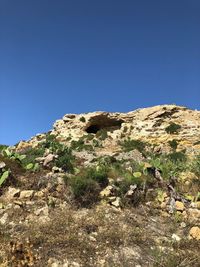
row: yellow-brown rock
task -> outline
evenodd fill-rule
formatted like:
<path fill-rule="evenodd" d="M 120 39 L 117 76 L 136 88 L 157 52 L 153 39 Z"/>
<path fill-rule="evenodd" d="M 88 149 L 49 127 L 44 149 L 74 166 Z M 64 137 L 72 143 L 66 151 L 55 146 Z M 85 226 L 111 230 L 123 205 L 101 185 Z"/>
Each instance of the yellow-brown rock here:
<path fill-rule="evenodd" d="M 185 149 L 188 154 L 192 154 L 200 150 L 199 138 L 200 136 L 200 111 L 187 109 L 189 108 L 173 105 L 161 105 L 148 108 L 137 109 L 137 110 L 126 113 L 120 113 L 118 112 L 112 113 L 100 111 L 81 114 L 67 114 L 61 119 L 56 121 L 53 126 L 52 134 L 56 135 L 56 139 L 69 145 L 72 140 L 79 140 L 80 138 L 89 134 L 93 134 L 94 136 L 102 131 L 106 131 L 109 138 L 106 138 L 102 143 L 102 148 L 106 148 L 106 150 L 114 151 L 119 148 L 119 141 L 128 138 L 141 140 L 153 144 L 155 151 L 168 152 L 171 150 L 168 141 L 177 140 L 178 144 L 178 150 Z M 29 141 L 29 142 L 33 147 L 39 143 L 42 142 L 46 135 L 38 134 Z M 180 125 L 180 129 L 174 133 L 167 133 L 166 128 L 172 123 Z M 21 144 L 17 146 L 21 147 L 20 148 L 27 144 Z"/>
<path fill-rule="evenodd" d="M 177 211 L 181 211 L 181 213 L 184 209 L 185 208 L 183 203 L 181 201 L 177 201 L 176 200 L 175 205 Z"/>
<path fill-rule="evenodd" d="M 196 226 L 195 226 L 191 228 L 189 232 L 189 238 L 194 238 L 192 239 L 200 240 L 200 228 Z"/>

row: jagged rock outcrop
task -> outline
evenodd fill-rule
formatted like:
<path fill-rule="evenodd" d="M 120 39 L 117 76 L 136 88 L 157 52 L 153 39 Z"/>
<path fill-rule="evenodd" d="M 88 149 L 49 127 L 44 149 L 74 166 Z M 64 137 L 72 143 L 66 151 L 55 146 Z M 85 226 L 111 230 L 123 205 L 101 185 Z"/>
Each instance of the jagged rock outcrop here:
<path fill-rule="evenodd" d="M 99 135 L 103 132 L 106 132 L 107 138 L 102 143 L 102 149 L 113 150 L 113 151 L 117 150 L 120 141 L 129 138 L 143 141 L 154 145 L 157 150 L 165 151 L 169 149 L 168 141 L 176 140 L 178 143 L 178 150 L 186 149 L 186 153 L 195 153 L 200 151 L 200 111 L 187 109 L 189 108 L 173 105 L 161 105 L 148 108 L 139 109 L 126 113 L 112 113 L 99 111 L 81 114 L 67 114 L 61 119 L 56 121 L 53 126 L 52 134 L 56 135 L 58 140 L 66 144 L 70 144 L 72 140 L 77 140 L 86 135 L 91 134 L 95 136 Z M 17 149 L 22 149 L 30 145 L 35 146 L 45 138 L 45 134 L 38 134 L 29 141 L 27 142 L 20 142 Z M 179 126 L 178 131 L 173 133 L 167 132 L 166 128 L 172 124 L 175 124 Z"/>
<path fill-rule="evenodd" d="M 101 131 L 106 131 L 109 138 L 108 138 L 102 143 L 103 147 L 117 146 L 119 141 L 125 138 L 137 139 L 164 147 L 168 145 L 168 141 L 175 139 L 179 144 L 179 149 L 187 149 L 187 152 L 200 151 L 200 111 L 187 109 L 189 108 L 173 105 L 162 105 L 148 108 L 139 109 L 126 113 L 93 112 L 81 114 L 67 114 L 61 119 L 56 121 L 53 126 L 52 134 L 55 134 L 60 141 L 64 142 L 68 142 L 73 140 L 77 140 L 81 137 L 89 133 L 95 135 Z M 181 126 L 177 133 L 167 133 L 166 128 L 173 123 Z M 37 135 L 36 137 L 32 138 L 30 142 L 34 144 L 43 139 L 44 135 Z M 22 142 L 21 145 L 23 147 Z"/>

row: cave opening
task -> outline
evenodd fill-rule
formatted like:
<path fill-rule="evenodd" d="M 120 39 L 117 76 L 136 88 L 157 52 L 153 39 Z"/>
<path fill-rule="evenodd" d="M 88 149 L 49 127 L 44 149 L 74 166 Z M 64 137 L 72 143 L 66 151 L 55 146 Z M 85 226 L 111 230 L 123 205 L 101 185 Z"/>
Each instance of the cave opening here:
<path fill-rule="evenodd" d="M 91 133 L 96 134 L 100 129 L 101 128 L 97 125 L 90 125 L 86 130 L 87 133 Z"/>
<path fill-rule="evenodd" d="M 89 133 L 95 134 L 99 131 L 103 129 L 104 130 L 112 132 L 121 128 L 121 124 L 125 121 L 118 119 L 105 117 L 107 116 L 102 116 L 95 117 L 91 119 L 90 123 L 85 129 L 86 132 Z"/>

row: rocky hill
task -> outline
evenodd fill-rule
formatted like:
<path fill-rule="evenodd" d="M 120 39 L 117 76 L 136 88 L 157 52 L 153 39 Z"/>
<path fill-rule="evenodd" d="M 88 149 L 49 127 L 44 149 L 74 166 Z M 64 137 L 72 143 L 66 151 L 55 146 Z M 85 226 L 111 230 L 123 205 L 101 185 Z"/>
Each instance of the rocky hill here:
<path fill-rule="evenodd" d="M 62 119 L 55 122 L 52 130 L 47 133 L 39 134 L 27 141 L 21 141 L 13 147 L 0 146 L 0 223 L 1 227 L 0 236 L 1 240 L 0 261 L 0 266 L 76 266 L 85 267 L 135 266 L 139 267 L 154 266 L 195 266 L 199 266 L 200 258 L 199 254 L 200 244 L 200 111 L 196 111 L 174 105 L 165 105 L 142 109 L 126 113 L 95 112 L 82 114 L 67 114 Z"/>

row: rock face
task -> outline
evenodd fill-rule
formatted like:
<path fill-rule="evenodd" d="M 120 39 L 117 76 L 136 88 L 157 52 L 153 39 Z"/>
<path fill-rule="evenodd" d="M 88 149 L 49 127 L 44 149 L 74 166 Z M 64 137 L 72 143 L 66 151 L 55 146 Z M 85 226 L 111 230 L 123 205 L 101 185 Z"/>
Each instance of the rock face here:
<path fill-rule="evenodd" d="M 61 120 L 57 120 L 54 124 L 52 133 L 58 136 L 59 139 L 64 142 L 67 140 L 77 140 L 81 137 L 89 133 L 94 135 L 103 131 L 106 131 L 109 138 L 104 142 L 103 146 L 113 145 L 116 146 L 119 140 L 129 137 L 132 139 L 140 139 L 140 140 L 155 144 L 159 144 L 164 147 L 168 141 L 175 139 L 179 142 L 179 149 L 186 148 L 188 153 L 200 149 L 200 111 L 192 110 L 182 107 L 174 105 L 163 105 L 148 108 L 140 109 L 131 112 L 125 113 L 94 112 L 76 115 L 77 114 L 66 114 Z M 177 132 L 170 133 L 166 131 L 166 128 L 173 123 L 180 126 Z"/>

